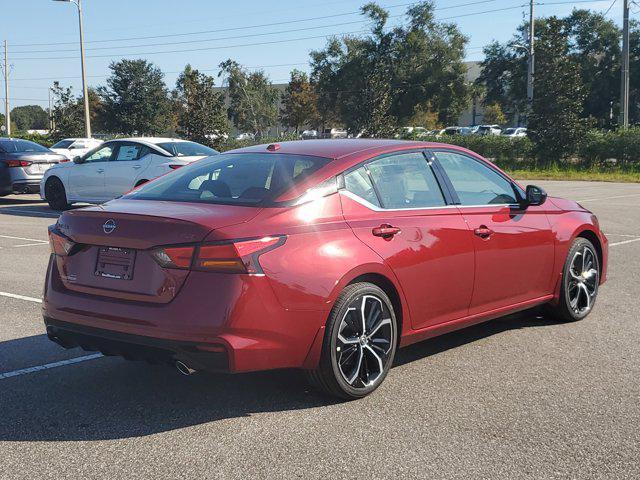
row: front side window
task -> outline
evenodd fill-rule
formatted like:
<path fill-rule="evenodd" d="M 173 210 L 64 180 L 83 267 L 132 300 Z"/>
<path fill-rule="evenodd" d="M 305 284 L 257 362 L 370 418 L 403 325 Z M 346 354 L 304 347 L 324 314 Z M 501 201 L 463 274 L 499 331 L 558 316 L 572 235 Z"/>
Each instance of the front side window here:
<path fill-rule="evenodd" d="M 344 175 L 345 187 L 346 190 L 359 197 L 371 204 L 377 207 L 381 207 L 366 168 L 363 166 Z"/>
<path fill-rule="evenodd" d="M 113 153 L 114 147 L 113 145 L 107 145 L 94 151 L 89 153 L 84 159 L 84 163 L 100 162 L 108 161 L 111 157 Z"/>
<path fill-rule="evenodd" d="M 281 194 L 297 185 L 330 161 L 325 158 L 286 154 L 267 154 L 239 153 L 237 154 L 220 154 L 185 166 L 140 188 L 129 194 L 124 198 L 148 200 L 194 202 L 218 204 L 247 205 L 256 205 L 274 200 Z"/>
<path fill-rule="evenodd" d="M 409 152 L 386 157 L 370 162 L 367 166 L 383 207 L 389 209 L 420 208 L 444 206 L 445 202 L 441 189 L 430 166 L 421 152 Z"/>
<path fill-rule="evenodd" d="M 515 192 L 511 182 L 492 169 L 478 161 L 468 156 L 452 152 L 436 152 L 437 158 L 450 180 L 457 194 L 462 205 L 514 204 L 518 203 L 515 197 Z"/>

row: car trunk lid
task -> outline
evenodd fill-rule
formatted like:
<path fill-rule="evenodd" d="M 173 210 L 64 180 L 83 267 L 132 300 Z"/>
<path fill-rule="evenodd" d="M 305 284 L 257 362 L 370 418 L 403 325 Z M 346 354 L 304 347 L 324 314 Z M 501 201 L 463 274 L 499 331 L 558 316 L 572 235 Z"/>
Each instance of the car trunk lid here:
<path fill-rule="evenodd" d="M 259 208 L 236 206 L 120 199 L 103 205 L 68 211 L 61 216 L 57 224 L 58 231 L 79 245 L 70 256 L 56 256 L 59 272 L 66 288 L 78 292 L 136 301 L 167 303 L 173 299 L 187 278 L 189 271 L 163 268 L 153 259 L 152 250 L 159 246 L 200 243 L 212 230 L 248 221 L 257 215 Z"/>

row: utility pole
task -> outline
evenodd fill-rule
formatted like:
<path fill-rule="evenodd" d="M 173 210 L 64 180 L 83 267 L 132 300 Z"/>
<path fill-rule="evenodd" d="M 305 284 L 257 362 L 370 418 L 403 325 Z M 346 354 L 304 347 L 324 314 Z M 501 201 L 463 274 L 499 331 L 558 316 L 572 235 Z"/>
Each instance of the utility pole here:
<path fill-rule="evenodd" d="M 77 3 L 79 22 L 80 44 L 82 77 L 83 88 L 84 110 L 85 122 L 86 138 L 91 138 L 91 131 L 90 118 L 89 103 L 87 87 L 85 64 L 84 36 L 83 33 L 83 20 L 81 0 L 77 0 Z"/>
<path fill-rule="evenodd" d="M 6 39 L 4 42 L 4 69 L 5 95 L 5 131 L 7 136 L 11 136 L 10 104 L 9 97 L 9 75 L 8 52 L 8 47 Z"/>
<path fill-rule="evenodd" d="M 53 125 L 52 106 L 51 87 L 48 87 L 48 104 L 49 110 L 48 108 L 49 123 L 49 127 L 50 133 L 53 129 Z"/>
<path fill-rule="evenodd" d="M 527 83 L 527 96 L 530 108 L 532 104 L 534 96 L 534 85 L 535 63 L 534 41 L 535 31 L 535 21 L 534 0 L 530 0 L 529 36 L 528 51 L 528 60 Z"/>
<path fill-rule="evenodd" d="M 90 118 L 89 103 L 87 87 L 85 63 L 85 53 L 84 44 L 83 23 L 82 0 L 53 0 L 60 2 L 72 3 L 76 5 L 78 14 L 80 41 L 81 64 L 82 76 L 84 107 L 85 124 L 86 138 L 91 138 L 91 131 Z"/>
<path fill-rule="evenodd" d="M 622 61 L 621 84 L 621 99 L 620 124 L 622 128 L 627 129 L 629 125 L 629 72 L 630 54 L 629 41 L 630 37 L 629 20 L 629 4 L 628 0 L 624 0 L 623 13 L 623 36 Z"/>

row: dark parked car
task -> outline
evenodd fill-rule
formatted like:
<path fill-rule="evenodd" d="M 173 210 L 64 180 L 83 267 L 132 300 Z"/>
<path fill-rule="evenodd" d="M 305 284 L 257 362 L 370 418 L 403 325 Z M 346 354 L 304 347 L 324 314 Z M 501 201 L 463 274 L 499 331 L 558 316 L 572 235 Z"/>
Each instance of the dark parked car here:
<path fill-rule="evenodd" d="M 34 142 L 21 139 L 9 138 L 0 138 L 0 197 L 16 193 L 39 193 L 39 185 L 44 172 L 54 165 L 66 159 L 63 155 L 57 154 L 48 149 Z"/>

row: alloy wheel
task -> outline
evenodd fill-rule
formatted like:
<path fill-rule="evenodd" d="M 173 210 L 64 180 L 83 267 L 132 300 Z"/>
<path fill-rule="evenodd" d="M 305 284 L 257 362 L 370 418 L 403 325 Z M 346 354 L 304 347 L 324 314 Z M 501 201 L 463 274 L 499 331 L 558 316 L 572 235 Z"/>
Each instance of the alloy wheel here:
<path fill-rule="evenodd" d="M 566 287 L 566 292 L 570 307 L 574 313 L 581 316 L 587 313 L 591 309 L 594 302 L 598 287 L 599 281 L 599 276 L 597 258 L 595 253 L 590 247 L 586 245 L 574 253 L 569 269 L 569 274 Z"/>
<path fill-rule="evenodd" d="M 352 387 L 358 389 L 371 387 L 381 378 L 389 362 L 389 355 L 392 350 L 395 341 L 391 315 L 388 308 L 381 299 L 373 295 L 365 295 L 354 300 L 347 309 L 340 323 L 336 343 L 336 359 L 338 368 L 344 380 Z"/>

